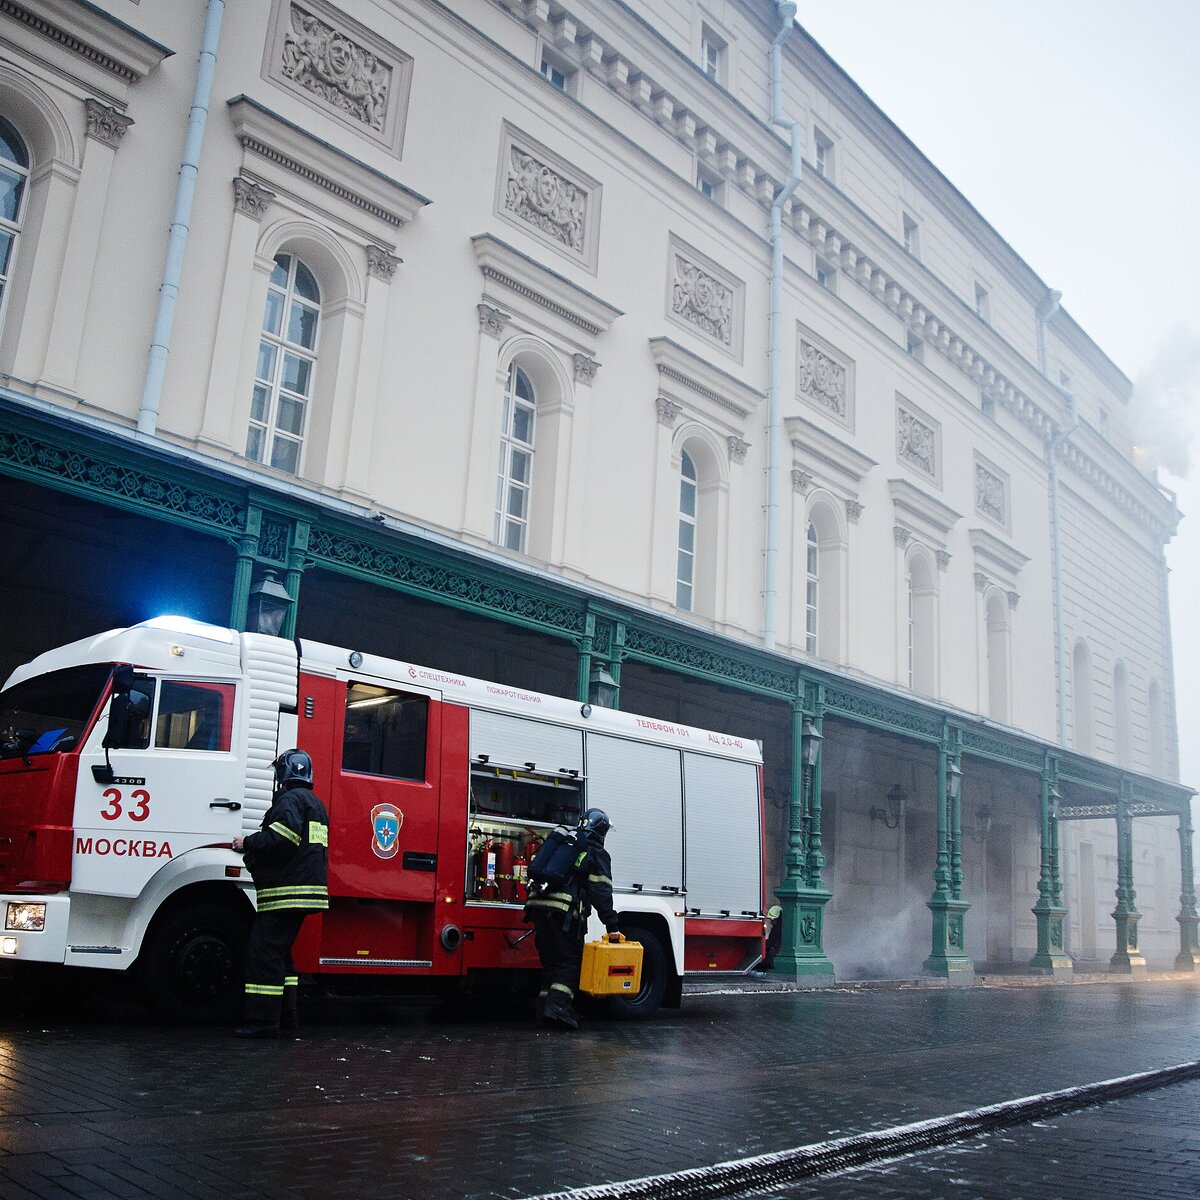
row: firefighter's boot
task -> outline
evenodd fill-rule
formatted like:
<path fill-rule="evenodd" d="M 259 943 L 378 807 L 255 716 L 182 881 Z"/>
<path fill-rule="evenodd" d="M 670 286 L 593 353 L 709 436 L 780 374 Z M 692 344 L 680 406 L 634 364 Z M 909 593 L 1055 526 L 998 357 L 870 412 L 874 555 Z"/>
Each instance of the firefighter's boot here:
<path fill-rule="evenodd" d="M 543 989 L 538 995 L 535 1001 L 535 1018 L 540 1024 L 543 1020 L 545 1015 L 545 1011 L 547 1000 L 547 992 Z"/>
<path fill-rule="evenodd" d="M 280 1025 L 276 1023 L 260 1022 L 253 1022 L 234 1028 L 232 1032 L 234 1037 L 246 1039 L 278 1039 L 280 1035 Z"/>
<path fill-rule="evenodd" d="M 542 1022 L 544 1026 L 554 1028 L 574 1029 L 578 1027 L 578 1018 L 572 1006 L 572 993 L 562 985 L 557 984 L 552 986 L 547 996 Z"/>
<path fill-rule="evenodd" d="M 280 1022 L 281 1029 L 285 1031 L 294 1031 L 300 1027 L 298 993 L 298 977 L 289 975 L 285 980 Z"/>

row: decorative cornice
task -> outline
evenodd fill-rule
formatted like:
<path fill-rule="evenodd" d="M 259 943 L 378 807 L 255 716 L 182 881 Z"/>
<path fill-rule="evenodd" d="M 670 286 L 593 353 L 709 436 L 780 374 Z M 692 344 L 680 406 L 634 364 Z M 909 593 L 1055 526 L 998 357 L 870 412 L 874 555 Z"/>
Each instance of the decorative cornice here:
<path fill-rule="evenodd" d="M 28 5 L 9 0 L 0 0 L 0 13 L 128 84 L 137 82 L 175 52 L 90 4 L 82 4 L 75 0 L 37 0 L 37 13 Z"/>
<path fill-rule="evenodd" d="M 233 179 L 234 203 L 235 211 L 251 217 L 254 221 L 262 221 L 271 200 L 275 198 L 275 193 L 251 180 L 239 176 Z"/>
<path fill-rule="evenodd" d="M 490 234 L 478 234 L 471 238 L 478 266 L 485 279 L 541 307 L 594 337 L 607 330 L 616 319 L 623 315 L 622 311 Z"/>
<path fill-rule="evenodd" d="M 794 457 L 799 464 L 820 476 L 831 477 L 854 490 L 870 469 L 877 465 L 875 461 L 845 441 L 804 418 L 798 416 L 786 418 L 784 423 L 785 432 L 791 443 Z"/>
<path fill-rule="evenodd" d="M 325 142 L 246 96 L 241 95 L 227 101 L 235 133 L 245 151 L 317 187 L 348 205 L 394 229 L 402 228 L 430 201 L 397 181 Z M 281 187 L 283 176 L 272 182 Z"/>
<path fill-rule="evenodd" d="M 998 572 L 1011 581 L 1030 560 L 1028 556 L 1022 553 L 988 531 L 980 528 L 971 528 L 968 535 L 976 556 L 976 560 L 994 573 Z"/>
<path fill-rule="evenodd" d="M 368 275 L 390 284 L 394 278 L 398 265 L 403 261 L 398 257 L 391 255 L 385 248 L 374 245 L 368 245 L 366 249 Z"/>
<path fill-rule="evenodd" d="M 1073 441 L 1069 441 L 1059 449 L 1061 460 L 1097 490 L 1113 501 L 1119 509 L 1141 526 L 1149 530 L 1160 542 L 1165 543 L 1174 535 L 1178 525 L 1179 514 L 1177 510 L 1173 510 L 1173 519 L 1168 521 L 1161 518 L 1083 450 Z"/>
<path fill-rule="evenodd" d="M 120 111 L 93 98 L 89 98 L 85 101 L 86 135 L 114 149 L 118 148 L 128 129 L 135 121 Z"/>
<path fill-rule="evenodd" d="M 937 542 L 941 542 L 961 516 L 942 502 L 922 491 L 904 479 L 890 479 L 889 490 L 897 515 L 915 521 L 924 526 Z"/>
<path fill-rule="evenodd" d="M 751 414 L 765 398 L 764 394 L 667 337 L 660 336 L 649 339 L 650 351 L 661 378 L 682 385 L 699 396 L 721 407 L 741 421 Z"/>

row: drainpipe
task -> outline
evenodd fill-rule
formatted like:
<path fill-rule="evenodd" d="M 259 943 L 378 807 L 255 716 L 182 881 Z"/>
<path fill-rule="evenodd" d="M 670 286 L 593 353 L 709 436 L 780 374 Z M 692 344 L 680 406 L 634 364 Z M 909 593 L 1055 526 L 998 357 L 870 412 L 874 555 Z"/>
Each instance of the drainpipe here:
<path fill-rule="evenodd" d="M 1065 747 L 1067 743 L 1065 696 L 1066 657 L 1062 568 L 1062 536 L 1058 460 L 1059 452 L 1080 424 L 1077 399 L 1073 392 L 1057 386 L 1060 394 L 1068 401 L 1070 423 L 1049 442 L 1046 451 L 1050 485 L 1050 522 L 1051 526 L 1057 721 L 1058 743 Z M 1051 289 L 1039 311 L 1038 335 L 1039 363 L 1042 375 L 1047 376 L 1047 324 L 1058 310 L 1062 293 Z"/>
<path fill-rule="evenodd" d="M 770 234 L 771 256 L 768 370 L 768 413 L 766 434 L 768 451 L 766 525 L 764 560 L 764 648 L 775 649 L 777 624 L 777 581 L 779 550 L 780 462 L 783 323 L 783 286 L 784 254 L 782 220 L 783 206 L 801 181 L 803 136 L 800 123 L 785 119 L 782 110 L 782 48 L 792 30 L 797 6 L 792 0 L 775 0 L 780 26 L 770 48 L 771 104 L 770 123 L 790 130 L 791 174 L 773 201 L 770 212 Z"/>
<path fill-rule="evenodd" d="M 208 0 L 208 4 L 195 85 L 179 175 L 173 219 L 170 231 L 154 329 L 138 419 L 138 432 L 151 436 L 155 435 L 176 301 L 178 294 L 203 135 L 212 87 L 224 0 Z"/>

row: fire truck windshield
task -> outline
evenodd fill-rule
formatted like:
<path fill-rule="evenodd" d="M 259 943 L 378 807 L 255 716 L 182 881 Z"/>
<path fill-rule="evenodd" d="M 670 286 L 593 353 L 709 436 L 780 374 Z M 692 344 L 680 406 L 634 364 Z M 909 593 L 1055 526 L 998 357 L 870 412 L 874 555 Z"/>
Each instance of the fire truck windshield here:
<path fill-rule="evenodd" d="M 103 695 L 112 670 L 111 664 L 92 664 L 57 671 L 23 681 L 0 693 L 0 758 L 23 757 L 68 750 L 76 746 L 87 728 Z"/>

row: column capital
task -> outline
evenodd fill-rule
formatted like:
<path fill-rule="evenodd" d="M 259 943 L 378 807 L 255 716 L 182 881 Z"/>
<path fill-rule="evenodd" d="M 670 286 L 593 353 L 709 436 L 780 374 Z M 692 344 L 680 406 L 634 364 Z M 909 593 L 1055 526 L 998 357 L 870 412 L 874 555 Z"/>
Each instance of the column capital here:
<path fill-rule="evenodd" d="M 263 186 L 238 175 L 232 181 L 235 211 L 248 216 L 257 222 L 262 220 L 270 203 L 276 194 Z"/>
<path fill-rule="evenodd" d="M 136 122 L 115 108 L 89 97 L 85 102 L 86 124 L 86 135 L 114 149 L 118 148 L 129 127 Z"/>

